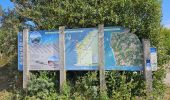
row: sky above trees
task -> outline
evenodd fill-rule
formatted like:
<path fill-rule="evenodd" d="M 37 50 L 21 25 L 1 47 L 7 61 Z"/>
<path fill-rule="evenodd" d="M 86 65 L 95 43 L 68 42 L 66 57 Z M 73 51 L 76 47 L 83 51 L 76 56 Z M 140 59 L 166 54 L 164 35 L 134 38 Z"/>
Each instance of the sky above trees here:
<path fill-rule="evenodd" d="M 170 28 L 170 15 L 169 10 L 170 10 L 169 6 L 170 4 L 170 0 L 163 0 L 162 7 L 162 14 L 163 12 L 162 23 L 161 21 L 162 25 L 163 25 L 168 28 Z M 12 9 L 14 8 L 14 4 L 11 2 L 9 1 L 11 0 L 0 0 L 0 5 L 1 5 L 3 9 L 9 9 L 7 8 Z"/>
<path fill-rule="evenodd" d="M 163 0 L 162 9 L 163 14 L 162 23 L 164 25 L 168 28 L 170 28 L 170 11 L 169 13 L 170 9 L 170 6 L 169 8 L 170 2 L 170 0 Z"/>

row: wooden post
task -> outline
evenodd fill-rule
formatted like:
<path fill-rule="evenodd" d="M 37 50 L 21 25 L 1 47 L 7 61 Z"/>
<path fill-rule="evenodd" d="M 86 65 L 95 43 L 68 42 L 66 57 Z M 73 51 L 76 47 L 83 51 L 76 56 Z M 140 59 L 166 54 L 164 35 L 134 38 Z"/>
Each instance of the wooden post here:
<path fill-rule="evenodd" d="M 0 50 L 0 60 L 2 60 L 3 56 L 2 52 Z"/>
<path fill-rule="evenodd" d="M 100 92 L 102 92 L 106 90 L 105 75 L 105 66 L 104 68 L 105 63 L 105 59 L 104 56 L 105 58 L 104 53 L 104 25 L 102 24 L 101 23 L 98 27 L 98 57 L 99 55 L 98 59 L 99 67 L 99 71 L 100 75 L 99 73 L 100 77 Z"/>
<path fill-rule="evenodd" d="M 142 41 L 143 47 L 144 61 L 144 77 L 146 81 L 146 85 L 147 95 L 150 99 L 152 99 L 152 95 L 151 97 L 152 93 L 152 72 L 150 58 L 150 41 L 146 39 L 143 39 Z"/>
<path fill-rule="evenodd" d="M 29 48 L 28 41 L 28 31 L 29 33 L 28 29 L 24 29 L 23 32 L 23 54 L 24 52 L 23 57 L 23 89 L 27 89 L 27 86 L 30 75 L 29 72 L 29 57 L 30 59 L 28 52 Z"/>
<path fill-rule="evenodd" d="M 65 63 L 65 32 L 64 34 L 65 27 L 64 26 L 60 26 L 59 29 L 59 48 L 60 62 L 60 90 L 61 92 L 62 88 L 63 85 L 65 81 L 66 83 L 66 78 Z"/>

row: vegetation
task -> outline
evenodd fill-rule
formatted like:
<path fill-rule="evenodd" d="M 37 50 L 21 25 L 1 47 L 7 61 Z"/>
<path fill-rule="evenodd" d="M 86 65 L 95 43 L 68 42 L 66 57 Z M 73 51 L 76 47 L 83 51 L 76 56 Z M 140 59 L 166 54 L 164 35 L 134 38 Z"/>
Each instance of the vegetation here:
<path fill-rule="evenodd" d="M 84 0 L 47 0 L 12 0 L 15 5 L 15 9 L 11 11 L 2 11 L 2 20 L 1 18 L 2 25 L 0 29 L 0 50 L 4 57 L 10 57 L 9 63 L 14 62 L 13 65 L 9 64 L 6 64 L 5 67 L 14 68 L 13 76 L 17 76 L 18 77 L 13 86 L 13 98 L 18 99 L 47 99 L 52 100 L 57 98 L 62 100 L 69 99 L 80 99 L 87 100 L 85 99 L 96 100 L 100 99 L 105 100 L 113 99 L 124 100 L 139 99 L 137 98 L 147 99 L 146 94 L 143 72 L 110 71 L 106 71 L 106 77 L 107 89 L 106 93 L 99 95 L 99 85 L 98 72 L 78 73 L 76 77 L 70 77 L 76 74 L 70 72 L 67 77 L 67 82 L 64 86 L 63 92 L 59 93 L 57 83 L 58 85 L 58 74 L 55 72 L 41 71 L 32 73 L 32 74 L 27 93 L 18 87 L 22 87 L 21 85 L 17 86 L 17 84 L 21 75 L 17 70 L 16 58 L 17 52 L 17 32 L 22 30 L 25 21 L 33 21 L 36 25 L 36 27 L 29 27 L 32 29 L 44 29 L 48 30 L 53 29 L 58 29 L 59 25 L 64 25 L 68 28 L 95 27 L 102 22 L 106 26 L 123 26 L 130 29 L 132 33 L 133 32 L 141 39 L 143 38 L 150 39 L 152 46 L 157 47 L 158 51 L 158 65 L 159 69 L 153 73 L 153 94 L 154 99 L 162 99 L 164 93 L 165 87 L 163 83 L 163 79 L 165 75 L 165 69 L 163 66 L 166 62 L 168 58 L 169 46 L 164 44 L 169 43 L 169 38 L 166 32 L 162 31 L 160 23 L 161 19 L 161 0 L 92 0 L 88 1 Z"/>
<path fill-rule="evenodd" d="M 170 55 L 170 29 L 164 28 L 161 30 L 161 33 L 164 37 L 163 36 L 164 40 L 163 42 L 166 49 L 168 55 Z"/>

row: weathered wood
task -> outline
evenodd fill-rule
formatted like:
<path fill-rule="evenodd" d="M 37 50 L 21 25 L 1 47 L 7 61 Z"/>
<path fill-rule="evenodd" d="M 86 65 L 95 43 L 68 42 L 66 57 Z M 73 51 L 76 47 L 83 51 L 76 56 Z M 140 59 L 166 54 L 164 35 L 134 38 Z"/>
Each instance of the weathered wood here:
<path fill-rule="evenodd" d="M 60 57 L 59 55 L 60 59 L 60 92 L 62 89 L 63 84 L 66 82 L 66 78 L 65 63 L 65 35 L 64 31 L 65 27 L 64 26 L 60 26 L 59 29 L 59 53 Z"/>
<path fill-rule="evenodd" d="M 27 89 L 27 87 L 28 81 L 30 77 L 29 70 L 29 57 L 30 59 L 28 52 L 29 48 L 28 41 L 28 34 L 29 30 L 28 29 L 24 29 L 23 32 L 23 89 Z"/>
<path fill-rule="evenodd" d="M 104 51 L 104 25 L 102 24 L 98 26 L 98 62 L 99 66 L 100 80 L 100 91 L 102 92 L 106 89 L 105 76 L 105 70 L 104 66 L 105 64 Z"/>
<path fill-rule="evenodd" d="M 144 59 L 144 77 L 146 81 L 146 85 L 147 95 L 149 98 L 153 98 L 151 97 L 152 89 L 152 72 L 150 60 L 150 41 L 146 39 L 143 39 L 142 41 L 143 45 L 143 49 Z"/>
<path fill-rule="evenodd" d="M 4 59 L 3 58 L 3 55 L 0 51 L 0 60 Z"/>

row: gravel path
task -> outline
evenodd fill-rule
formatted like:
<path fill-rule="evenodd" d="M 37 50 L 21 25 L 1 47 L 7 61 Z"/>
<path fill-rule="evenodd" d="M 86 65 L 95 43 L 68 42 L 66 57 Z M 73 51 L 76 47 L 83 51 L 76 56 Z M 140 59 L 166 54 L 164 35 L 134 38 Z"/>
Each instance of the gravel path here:
<path fill-rule="evenodd" d="M 168 72 L 164 81 L 166 85 L 170 86 L 170 71 L 169 74 Z"/>

